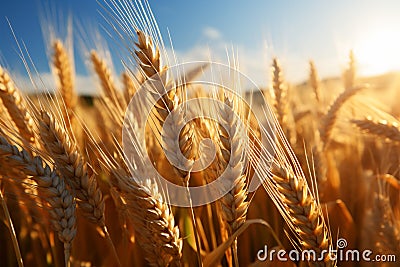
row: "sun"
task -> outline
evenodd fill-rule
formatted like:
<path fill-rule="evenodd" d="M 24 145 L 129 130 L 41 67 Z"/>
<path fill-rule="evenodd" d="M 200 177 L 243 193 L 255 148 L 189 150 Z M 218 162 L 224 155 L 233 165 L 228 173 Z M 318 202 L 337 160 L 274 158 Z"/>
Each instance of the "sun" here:
<path fill-rule="evenodd" d="M 354 52 L 356 57 L 361 74 L 366 75 L 373 75 L 380 74 L 395 70 L 400 70 L 400 31 L 396 30 L 386 29 L 382 27 L 373 31 L 366 29 L 366 33 L 364 37 L 359 39 L 360 40 L 354 48 Z"/>

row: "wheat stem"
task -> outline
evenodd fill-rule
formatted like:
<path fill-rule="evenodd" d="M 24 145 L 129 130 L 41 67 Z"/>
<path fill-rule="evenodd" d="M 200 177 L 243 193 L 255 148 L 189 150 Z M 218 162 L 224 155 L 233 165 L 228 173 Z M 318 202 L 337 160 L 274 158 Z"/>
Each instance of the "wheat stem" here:
<path fill-rule="evenodd" d="M 110 247 L 114 256 L 118 266 L 120 267 L 122 266 L 120 261 L 119 258 L 118 254 L 115 247 L 108 230 L 106 226 L 102 226 L 102 231 L 105 235 L 106 240 Z"/>
<path fill-rule="evenodd" d="M 24 267 L 22 255 L 20 249 L 18 242 L 17 237 L 15 230 L 9 211 L 6 203 L 1 189 L 0 190 L 0 196 L 3 210 L 8 223 L 8 227 L 7 228 L 9 229 L 12 242 L 14 250 L 16 255 L 17 261 L 19 267 Z"/>

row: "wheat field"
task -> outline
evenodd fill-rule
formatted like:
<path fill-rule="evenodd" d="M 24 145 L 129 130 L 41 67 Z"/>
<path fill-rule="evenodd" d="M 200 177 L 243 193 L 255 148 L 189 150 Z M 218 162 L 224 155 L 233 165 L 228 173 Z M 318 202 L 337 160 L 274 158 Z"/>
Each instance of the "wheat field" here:
<path fill-rule="evenodd" d="M 75 85 L 75 72 L 73 50 L 69 37 L 53 35 L 47 40 L 56 89 L 37 88 L 46 93 L 24 93 L 5 66 L 0 66 L 0 193 L 0 266 L 397 266 L 396 259 L 400 258 L 400 208 L 399 197 L 400 129 L 398 100 L 397 73 L 376 77 L 357 77 L 357 59 L 351 51 L 341 78 L 320 79 L 316 62 L 309 61 L 309 80 L 301 84 L 292 84 L 286 80 L 278 58 L 264 64 L 270 65 L 271 85 L 258 91 L 247 91 L 254 88 L 236 88 L 234 92 L 218 86 L 210 87 L 189 83 L 211 66 L 206 63 L 184 73 L 183 78 L 171 75 L 164 46 L 157 30 L 157 25 L 148 6 L 135 9 L 137 2 L 104 0 L 107 20 L 128 56 L 124 61 L 126 70 L 117 76 L 104 51 L 95 47 L 87 49 L 84 54 L 99 88 L 98 96 L 82 97 Z M 218 199 L 197 206 L 190 189 L 210 184 L 222 175 L 229 181 L 229 186 Z M 154 170 L 165 180 L 182 188 L 186 205 L 170 204 L 175 196 L 161 184 Z M 212 141 L 214 156 L 205 169 L 195 169 L 210 149 L 201 142 L 205 139 Z M 214 118 L 201 117 L 189 118 L 191 113 L 197 113 L 208 109 Z M 140 120 L 148 99 L 152 102 L 145 122 Z M 260 186 L 253 191 L 251 182 L 258 178 Z M 211 99 L 209 106 L 202 106 L 201 98 Z M 352 253 L 356 250 L 360 252 L 358 261 Z M 191 106 L 183 105 L 191 99 Z"/>

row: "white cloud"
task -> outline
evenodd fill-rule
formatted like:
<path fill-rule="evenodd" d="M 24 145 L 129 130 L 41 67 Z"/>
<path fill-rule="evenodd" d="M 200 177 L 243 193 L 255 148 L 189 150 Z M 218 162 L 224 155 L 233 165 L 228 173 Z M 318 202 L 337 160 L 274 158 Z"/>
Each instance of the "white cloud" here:
<path fill-rule="evenodd" d="M 268 84 L 268 77 L 269 71 L 268 60 L 266 50 L 261 47 L 250 49 L 241 45 L 235 45 L 223 39 L 217 30 L 208 27 L 203 29 L 204 36 L 208 36 L 207 41 L 211 38 L 213 42 L 199 43 L 188 49 L 184 50 L 173 50 L 168 49 L 167 53 L 170 63 L 168 64 L 173 65 L 179 63 L 198 61 L 209 61 L 218 62 L 218 63 L 235 65 L 235 67 L 239 67 L 240 71 L 247 76 L 259 86 L 264 87 Z M 174 57 L 174 56 L 176 56 L 176 62 Z"/>
<path fill-rule="evenodd" d="M 283 70 L 285 79 L 291 83 L 298 83 L 303 81 L 307 78 L 308 72 L 308 59 L 293 53 L 289 53 L 281 51 L 271 46 L 261 44 L 250 47 L 243 45 L 237 45 L 225 40 L 221 38 L 205 43 L 200 43 L 186 50 L 175 50 L 174 52 L 179 63 L 191 61 L 210 60 L 226 64 L 231 63 L 235 60 L 235 65 L 239 67 L 239 70 L 251 79 L 258 86 L 263 88 L 269 85 L 271 73 L 271 65 L 273 57 L 278 57 L 281 63 Z M 173 60 L 173 57 L 168 57 L 173 63 L 177 63 Z M 167 54 L 172 56 L 172 51 L 168 51 Z"/>
<path fill-rule="evenodd" d="M 56 87 L 55 80 L 53 74 L 49 72 L 43 72 L 38 74 L 34 75 L 32 82 L 27 75 L 23 75 L 18 73 L 12 73 L 12 77 L 16 84 L 20 90 L 27 93 L 36 92 L 54 92 Z M 76 91 L 80 94 L 84 94 L 95 95 L 99 94 L 99 89 L 95 79 L 91 76 L 81 75 L 76 75 L 75 80 L 75 85 Z"/>
<path fill-rule="evenodd" d="M 94 77 L 89 76 L 77 75 L 75 79 L 75 81 L 76 87 L 79 92 L 79 93 L 84 94 L 94 95 L 98 95 L 100 91 L 99 88 L 94 79 Z"/>
<path fill-rule="evenodd" d="M 202 32 L 205 37 L 209 39 L 215 40 L 217 39 L 221 39 L 222 35 L 221 34 L 216 28 L 210 27 L 205 27 Z"/>

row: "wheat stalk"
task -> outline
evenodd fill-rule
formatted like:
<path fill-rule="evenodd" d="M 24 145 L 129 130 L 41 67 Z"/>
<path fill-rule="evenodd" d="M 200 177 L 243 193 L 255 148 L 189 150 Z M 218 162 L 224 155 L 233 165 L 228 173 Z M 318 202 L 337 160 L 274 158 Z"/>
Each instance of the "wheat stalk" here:
<path fill-rule="evenodd" d="M 24 265 L 22 256 L 20 248 L 18 243 L 17 236 L 13 222 L 6 202 L 3 195 L 3 187 L 2 180 L 0 180 L 0 187 L 1 185 L 0 192 L 0 199 L 5 219 L 4 221 L 7 222 L 7 227 L 9 231 L 17 261 L 19 267 L 23 267 Z"/>
<path fill-rule="evenodd" d="M 48 202 L 52 225 L 58 233 L 59 240 L 64 243 L 64 247 L 66 266 L 68 266 L 71 244 L 76 234 L 76 229 L 75 200 L 65 185 L 64 180 L 59 177 L 56 172 L 49 167 L 39 156 L 33 157 L 25 150 L 20 151 L 17 147 L 10 144 L 4 137 L 0 136 L 0 155 L 6 158 L 9 163 L 34 179 L 43 193 L 44 198 Z"/>

